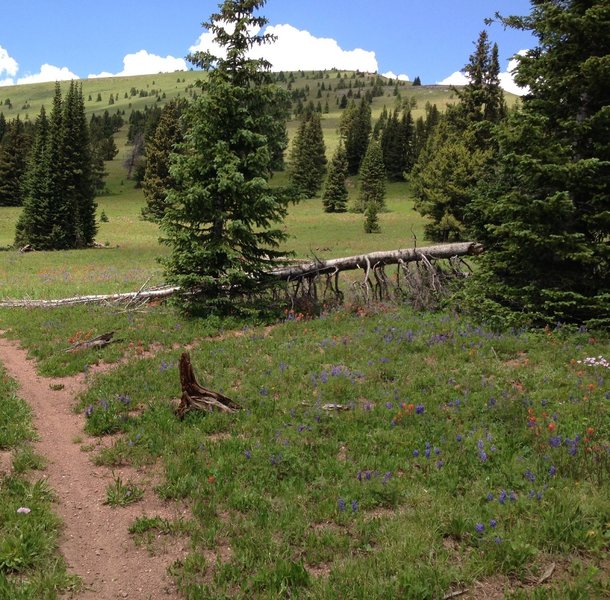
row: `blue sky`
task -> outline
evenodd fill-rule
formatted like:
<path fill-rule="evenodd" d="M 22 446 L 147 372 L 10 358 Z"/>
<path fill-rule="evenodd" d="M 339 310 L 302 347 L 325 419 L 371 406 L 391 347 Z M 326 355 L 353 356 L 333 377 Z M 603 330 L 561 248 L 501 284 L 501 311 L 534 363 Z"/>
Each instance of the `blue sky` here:
<path fill-rule="evenodd" d="M 484 28 L 483 20 L 498 11 L 505 14 L 529 14 L 530 0 L 285 0 L 269 0 L 262 11 L 280 39 L 270 60 L 283 69 L 340 67 L 404 75 L 411 79 L 419 75 L 423 83 L 437 83 L 460 70 L 467 61 L 479 32 Z M 218 0 L 177 0 L 171 2 L 132 0 L 93 2 L 85 0 L 7 0 L 0 11 L 0 85 L 98 75 L 148 73 L 189 67 L 183 60 L 191 47 L 203 47 L 209 42 L 201 25 L 218 6 Z M 499 45 L 502 68 L 506 70 L 510 56 L 535 44 L 529 34 L 491 25 L 490 38 Z"/>

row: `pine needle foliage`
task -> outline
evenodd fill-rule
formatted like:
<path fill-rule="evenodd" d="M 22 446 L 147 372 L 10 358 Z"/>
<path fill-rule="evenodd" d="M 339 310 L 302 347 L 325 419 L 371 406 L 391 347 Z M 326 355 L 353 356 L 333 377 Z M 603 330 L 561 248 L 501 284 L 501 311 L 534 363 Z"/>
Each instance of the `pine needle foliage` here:
<path fill-rule="evenodd" d="M 209 77 L 199 84 L 203 92 L 184 114 L 186 133 L 179 152 L 174 155 L 170 173 L 176 182 L 176 188 L 169 193 L 167 208 L 161 224 L 163 240 L 171 249 L 169 257 L 163 261 L 168 282 L 180 285 L 184 291 L 180 299 L 188 312 L 229 312 L 236 308 L 239 299 L 267 284 L 266 272 L 280 261 L 279 244 L 287 237 L 280 225 L 287 213 L 288 195 L 283 190 L 271 189 L 269 185 L 273 160 L 286 143 L 287 102 L 285 93 L 273 84 L 267 60 L 249 58 L 249 49 L 273 41 L 273 36 L 257 33 L 268 21 L 254 13 L 266 2 L 250 0 L 226 0 L 204 26 L 212 33 L 223 52 L 223 56 L 215 56 L 208 52 L 198 52 L 188 57 L 192 64 L 207 71 Z"/>
<path fill-rule="evenodd" d="M 521 111 L 512 115 L 498 132 L 499 160 L 479 189 L 469 214 L 473 235 L 487 246 L 475 295 L 486 300 L 492 313 L 513 315 L 538 324 L 571 322 L 610 326 L 610 123 L 608 108 L 610 84 L 610 5 L 604 1 L 532 2 L 531 14 L 523 17 L 498 17 L 505 25 L 534 33 L 539 44 L 519 59 L 515 81 L 529 88 Z"/>

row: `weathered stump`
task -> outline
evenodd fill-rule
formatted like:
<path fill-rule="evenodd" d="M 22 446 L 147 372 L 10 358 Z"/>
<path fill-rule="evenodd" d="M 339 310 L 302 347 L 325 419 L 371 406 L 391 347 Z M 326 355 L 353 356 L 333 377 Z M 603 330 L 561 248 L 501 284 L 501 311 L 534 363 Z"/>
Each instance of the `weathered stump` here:
<path fill-rule="evenodd" d="M 178 416 L 182 419 L 187 412 L 191 410 L 201 410 L 209 412 L 216 410 L 224 412 L 234 412 L 241 409 L 241 406 L 226 396 L 203 387 L 197 382 L 190 359 L 190 355 L 185 351 L 181 356 L 179 363 L 180 380 L 182 391 L 181 400 L 176 412 Z"/>

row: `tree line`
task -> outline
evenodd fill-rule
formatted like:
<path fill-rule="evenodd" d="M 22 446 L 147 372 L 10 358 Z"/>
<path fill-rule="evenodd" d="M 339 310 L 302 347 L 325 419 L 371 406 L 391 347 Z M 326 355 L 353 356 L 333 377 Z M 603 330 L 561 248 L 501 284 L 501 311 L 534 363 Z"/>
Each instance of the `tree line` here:
<path fill-rule="evenodd" d="M 532 2 L 531 15 L 494 18 L 505 26 L 533 32 L 539 44 L 518 59 L 516 81 L 528 90 L 517 108 L 508 111 L 499 84 L 498 48 L 483 30 L 464 69 L 470 83 L 456 92 L 456 101 L 443 115 L 433 106 L 426 107 L 426 118 L 412 120 L 410 103 L 399 101 L 373 125 L 370 104 L 376 80 L 366 94 L 346 100 L 339 127 L 340 142 L 330 161 L 326 158 L 319 106 L 310 103 L 299 108 L 299 128 L 287 156 L 290 185 L 284 188 L 268 185 L 273 171 L 282 166 L 287 145 L 286 122 L 294 107 L 289 91 L 279 88 L 267 62 L 248 58 L 244 49 L 273 41 L 270 36 L 254 34 L 267 21 L 256 14 L 265 1 L 226 0 L 206 25 L 226 52 L 226 59 L 201 52 L 190 57 L 194 66 L 209 71 L 209 78 L 198 84 L 202 92 L 188 104 L 171 103 L 142 122 L 154 123 L 146 133 L 139 131 L 142 142 L 141 180 L 146 199 L 145 217 L 158 222 L 170 253 L 165 262 L 167 280 L 186 289 L 183 302 L 191 308 L 230 308 L 234 298 L 265 283 L 265 272 L 280 259 L 279 246 L 286 236 L 281 227 L 289 202 L 321 194 L 324 208 L 329 213 L 351 209 L 363 212 L 365 232 L 379 231 L 378 212 L 384 209 L 385 181 L 407 179 L 415 196 L 415 206 L 428 220 L 425 233 L 430 240 L 449 241 L 471 238 L 484 243 L 487 250 L 476 272 L 459 296 L 462 307 L 470 306 L 500 323 L 569 321 L 608 324 L 610 320 L 609 180 L 610 176 L 610 125 L 607 117 L 609 37 L 602 35 L 608 28 L 610 8 L 603 1 Z M 359 174 L 359 195 L 351 207 L 347 206 L 346 178 Z M 35 188 L 28 175 L 26 189 L 30 198 Z"/>

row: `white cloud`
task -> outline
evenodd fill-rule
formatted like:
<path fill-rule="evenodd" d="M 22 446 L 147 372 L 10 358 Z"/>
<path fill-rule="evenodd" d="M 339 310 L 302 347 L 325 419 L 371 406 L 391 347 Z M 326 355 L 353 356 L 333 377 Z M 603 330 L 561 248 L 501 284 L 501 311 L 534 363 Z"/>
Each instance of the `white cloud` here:
<path fill-rule="evenodd" d="M 530 91 L 527 88 L 518 87 L 514 80 L 513 73 L 519 62 L 513 57 L 509 62 L 506 71 L 504 71 L 499 74 L 500 86 L 502 89 L 510 93 L 521 96 L 526 94 Z M 469 81 L 462 71 L 457 71 L 437 83 L 440 85 L 454 85 L 456 86 L 467 85 Z M 520 50 L 516 55 L 524 55 L 528 50 Z"/>
<path fill-rule="evenodd" d="M 70 80 L 80 78 L 66 67 L 59 67 L 45 63 L 41 67 L 39 73 L 32 74 L 17 78 L 11 77 L 0 80 L 0 86 L 7 86 L 45 82 Z M 10 75 L 16 75 L 18 71 L 17 63 L 13 61 L 16 67 L 14 71 L 9 72 Z M 0 74 L 2 71 L 1 64 L 0 66 Z M 0 61 L 2 57 L 0 52 Z"/>
<path fill-rule="evenodd" d="M 135 53 L 126 55 L 123 60 L 123 70 L 118 73 L 103 72 L 98 74 L 90 74 L 88 78 L 138 75 L 153 74 L 163 72 L 186 71 L 187 67 L 186 61 L 182 58 L 176 58 L 170 55 L 163 57 L 149 53 L 145 50 L 141 50 Z"/>
<path fill-rule="evenodd" d="M 396 79 L 402 81 L 410 81 L 408 75 L 404 74 L 397 75 L 392 72 L 393 71 L 389 71 L 387 72 L 382 74 L 382 76 L 387 78 L 390 79 Z"/>
<path fill-rule="evenodd" d="M 378 71 L 378 63 L 374 52 L 358 48 L 351 50 L 345 50 L 340 47 L 337 41 L 331 38 L 319 38 L 304 30 L 300 30 L 288 24 L 268 26 L 264 32 L 278 37 L 273 44 L 257 46 L 251 50 L 250 56 L 254 58 L 263 58 L 271 63 L 273 71 L 316 70 L 328 70 L 334 68 L 345 70 L 355 70 L 374 73 Z M 203 51 L 209 51 L 213 54 L 221 56 L 221 49 L 215 44 L 212 33 L 206 31 L 199 38 L 195 45 L 190 48 L 190 52 Z M 255 29 L 252 33 L 259 33 Z"/>
<path fill-rule="evenodd" d="M 453 85 L 458 86 L 467 85 L 469 80 L 461 71 L 456 71 L 436 84 L 441 85 Z"/>
<path fill-rule="evenodd" d="M 18 62 L 9 55 L 7 50 L 0 46 L 0 76 L 4 73 L 9 76 L 15 76 L 18 71 Z"/>

